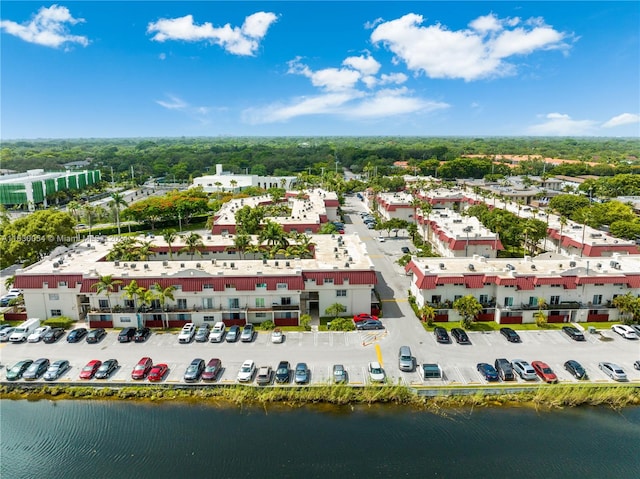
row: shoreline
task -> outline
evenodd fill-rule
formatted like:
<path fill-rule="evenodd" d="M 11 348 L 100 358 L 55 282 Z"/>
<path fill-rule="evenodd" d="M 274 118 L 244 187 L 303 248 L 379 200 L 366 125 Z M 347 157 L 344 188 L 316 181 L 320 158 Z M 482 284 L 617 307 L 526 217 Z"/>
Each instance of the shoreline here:
<path fill-rule="evenodd" d="M 450 408 L 503 407 L 525 407 L 550 410 L 586 406 L 604 406 L 616 409 L 640 405 L 640 387 L 636 385 L 542 385 L 517 391 L 511 390 L 504 392 L 492 388 L 490 392 L 485 388 L 479 388 L 475 391 L 468 388 L 463 393 L 440 389 L 435 395 L 432 388 L 427 395 L 415 389 L 399 385 L 352 387 L 344 385 L 329 385 L 309 387 L 276 387 L 262 388 L 239 385 L 177 388 L 158 385 L 112 386 L 88 386 L 36 384 L 4 384 L 0 385 L 0 400 L 116 400 L 132 400 L 146 402 L 160 402 L 175 401 L 235 407 L 278 405 L 291 408 L 297 408 L 309 405 L 337 406 L 387 404 L 397 406 L 406 406 L 433 412 Z"/>

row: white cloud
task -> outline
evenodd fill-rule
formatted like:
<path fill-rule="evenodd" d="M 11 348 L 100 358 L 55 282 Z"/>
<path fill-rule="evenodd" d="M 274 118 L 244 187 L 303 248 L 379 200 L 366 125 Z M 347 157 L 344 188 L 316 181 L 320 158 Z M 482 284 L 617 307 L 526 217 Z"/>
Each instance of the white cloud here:
<path fill-rule="evenodd" d="M 412 13 L 395 20 L 379 23 L 371 34 L 371 42 L 382 44 L 395 54 L 395 61 L 405 63 L 409 69 L 418 73 L 423 73 L 432 78 L 459 78 L 469 81 L 491 77 L 510 75 L 515 72 L 515 66 L 505 61 L 509 57 L 529 54 L 536 50 L 565 49 L 570 48 L 566 41 L 571 35 L 557 31 L 538 18 L 528 20 L 525 27 L 515 27 L 521 23 L 519 19 L 500 19 L 493 14 L 479 17 L 471 21 L 468 29 L 453 31 L 440 24 L 424 26 L 424 19 L 422 15 Z"/>
<path fill-rule="evenodd" d="M 147 30 L 148 35 L 155 33 L 151 40 L 162 42 L 169 40 L 180 40 L 193 42 L 204 41 L 221 46 L 228 53 L 244 56 L 251 56 L 255 55 L 260 43 L 266 34 L 269 28 L 278 19 L 276 14 L 268 12 L 258 12 L 246 17 L 242 27 L 233 27 L 228 23 L 221 27 L 215 27 L 209 22 L 199 25 L 194 24 L 193 15 L 187 15 L 183 17 L 170 19 L 161 19 L 156 22 L 149 23 Z"/>
<path fill-rule="evenodd" d="M 362 118 L 383 118 L 414 113 L 425 113 L 441 109 L 449 108 L 448 104 L 440 102 L 434 102 L 411 96 L 409 91 L 405 88 L 398 89 L 387 89 L 378 91 L 372 96 L 345 110 L 344 114 L 349 117 Z"/>
<path fill-rule="evenodd" d="M 202 124 L 208 124 L 210 120 L 211 107 L 203 106 L 193 106 L 176 95 L 166 94 L 167 100 L 154 100 L 157 104 L 168 110 L 179 112 L 194 120 L 195 120 Z M 224 111 L 224 108 L 216 108 L 216 111 Z"/>
<path fill-rule="evenodd" d="M 381 64 L 371 56 L 367 55 L 367 56 L 348 57 L 341 63 L 344 65 L 360 72 L 365 75 L 373 75 L 377 74 L 381 67 Z"/>
<path fill-rule="evenodd" d="M 49 47 L 57 48 L 63 45 L 74 44 L 86 46 L 90 43 L 86 36 L 72 35 L 69 31 L 69 25 L 75 25 L 79 23 L 83 23 L 84 19 L 78 18 L 74 18 L 66 7 L 55 5 L 49 7 L 41 7 L 29 22 L 21 24 L 8 20 L 4 20 L 0 21 L 0 29 L 27 42 Z"/>
<path fill-rule="evenodd" d="M 590 120 L 574 120 L 568 114 L 554 113 L 550 113 L 542 117 L 547 121 L 532 126 L 528 128 L 528 133 L 532 135 L 545 136 L 583 136 L 593 134 L 597 126 L 597 122 Z"/>
<path fill-rule="evenodd" d="M 186 109 L 189 105 L 181 99 L 173 95 L 167 95 L 169 101 L 163 100 L 156 100 L 156 103 L 162 106 L 167 109 L 172 110 L 182 110 Z"/>
<path fill-rule="evenodd" d="M 624 113 L 614 117 L 602 124 L 602 128 L 611 128 L 624 125 L 636 123 L 640 123 L 640 115 L 628 113 Z"/>

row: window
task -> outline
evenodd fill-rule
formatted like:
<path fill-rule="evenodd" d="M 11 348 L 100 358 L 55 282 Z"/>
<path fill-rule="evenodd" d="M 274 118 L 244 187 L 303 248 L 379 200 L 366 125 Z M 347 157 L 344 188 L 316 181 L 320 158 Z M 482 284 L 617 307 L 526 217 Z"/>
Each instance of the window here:
<path fill-rule="evenodd" d="M 214 289 L 213 284 L 203 284 L 202 289 L 205 290 L 212 290 Z"/>
<path fill-rule="evenodd" d="M 537 297 L 531 296 L 529 298 L 529 306 L 536 306 L 538 305 L 538 301 Z"/>
<path fill-rule="evenodd" d="M 121 316 L 120 321 L 124 323 L 129 323 L 131 322 L 131 318 L 129 317 L 122 317 Z"/>
<path fill-rule="evenodd" d="M 288 289 L 288 284 L 286 283 L 277 283 L 277 284 L 276 288 L 280 290 L 284 289 Z"/>
<path fill-rule="evenodd" d="M 48 295 L 49 299 L 50 300 L 59 300 L 59 295 L 57 294 L 50 294 Z"/>
<path fill-rule="evenodd" d="M 213 309 L 214 307 L 214 302 L 213 298 L 203 298 L 202 304 L 204 309 Z"/>
<path fill-rule="evenodd" d="M 214 322 L 215 320 L 215 316 L 204 316 L 203 319 L 206 322 Z"/>
<path fill-rule="evenodd" d="M 160 309 L 161 307 L 160 300 L 158 299 L 154 299 L 151 301 L 150 308 L 153 309 Z"/>
<path fill-rule="evenodd" d="M 111 315 L 103 314 L 105 315 L 99 315 L 99 321 L 111 321 Z"/>
<path fill-rule="evenodd" d="M 325 278 L 324 281 L 325 284 L 333 284 L 334 282 L 333 278 Z"/>
<path fill-rule="evenodd" d="M 267 317 L 266 313 L 256 313 L 255 315 L 256 319 L 263 319 Z"/>
<path fill-rule="evenodd" d="M 179 298 L 181 299 L 177 299 L 177 305 L 178 309 L 187 309 L 187 300 L 184 298 Z"/>
<path fill-rule="evenodd" d="M 598 305 L 602 304 L 602 295 L 594 295 L 593 298 L 592 304 L 594 305 Z"/>
<path fill-rule="evenodd" d="M 135 306 L 134 300 L 130 299 L 126 299 L 124 300 L 125 308 L 134 308 Z"/>
<path fill-rule="evenodd" d="M 176 284 L 175 286 L 174 284 L 175 290 L 176 291 L 182 291 L 182 289 L 183 289 L 181 284 Z"/>
<path fill-rule="evenodd" d="M 454 300 L 453 300 L 454 302 L 463 297 L 461 296 L 463 295 L 454 295 Z"/>
<path fill-rule="evenodd" d="M 177 319 L 182 321 L 186 321 L 190 320 L 190 315 L 188 314 L 178 314 L 177 317 Z"/>
<path fill-rule="evenodd" d="M 109 308 L 109 304 L 108 300 L 104 299 L 100 299 L 99 302 L 99 308 L 102 309 Z"/>
<path fill-rule="evenodd" d="M 229 298 L 228 300 L 229 308 L 232 309 L 238 309 L 239 307 L 239 299 L 237 298 Z"/>
<path fill-rule="evenodd" d="M 432 295 L 431 302 L 432 303 L 437 304 L 441 303 L 441 296 L 439 295 Z"/>
<path fill-rule="evenodd" d="M 479 296 L 479 302 L 482 304 L 487 304 L 489 303 L 488 296 L 489 295 L 483 294 Z"/>
<path fill-rule="evenodd" d="M 289 297 L 282 297 L 281 300 L 281 305 L 291 305 L 291 298 Z"/>
<path fill-rule="evenodd" d="M 58 286 L 61 287 L 65 287 L 67 286 L 67 282 L 65 281 L 60 281 L 59 283 L 58 281 Z"/>
<path fill-rule="evenodd" d="M 255 306 L 258 308 L 264 308 L 265 306 L 265 298 L 255 298 Z"/>
<path fill-rule="evenodd" d="M 513 306 L 513 297 L 505 297 L 504 300 L 504 306 L 509 307 Z"/>
<path fill-rule="evenodd" d="M 236 287 L 234 283 L 229 283 L 225 284 L 225 289 L 235 289 Z"/>
<path fill-rule="evenodd" d="M 560 304 L 560 296 L 552 296 L 551 295 L 549 304 L 553 305 L 557 305 Z"/>
<path fill-rule="evenodd" d="M 257 283 L 256 285 L 256 289 L 266 289 L 267 287 L 267 283 Z"/>
<path fill-rule="evenodd" d="M 347 290 L 341 289 L 340 290 L 336 290 L 336 296 L 339 297 L 346 297 L 347 295 Z"/>
<path fill-rule="evenodd" d="M 163 315 L 159 314 L 153 314 L 152 316 L 152 320 L 155 321 L 162 321 L 163 317 Z"/>
<path fill-rule="evenodd" d="M 62 315 L 60 309 L 52 309 L 50 312 L 50 316 L 54 317 L 58 317 Z"/>

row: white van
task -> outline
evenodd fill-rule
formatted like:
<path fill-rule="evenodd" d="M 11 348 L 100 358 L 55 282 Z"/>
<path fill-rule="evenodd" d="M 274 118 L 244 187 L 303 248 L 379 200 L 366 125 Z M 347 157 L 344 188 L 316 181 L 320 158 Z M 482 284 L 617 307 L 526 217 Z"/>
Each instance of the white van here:
<path fill-rule="evenodd" d="M 31 318 L 28 319 L 18 326 L 16 328 L 9 338 L 9 342 L 23 342 L 27 340 L 28 336 L 36 330 L 40 325 L 40 318 Z"/>

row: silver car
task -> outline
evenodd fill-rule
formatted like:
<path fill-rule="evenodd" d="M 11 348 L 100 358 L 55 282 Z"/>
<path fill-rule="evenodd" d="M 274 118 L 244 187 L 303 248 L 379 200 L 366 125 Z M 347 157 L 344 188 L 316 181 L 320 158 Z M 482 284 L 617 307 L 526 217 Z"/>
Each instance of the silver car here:
<path fill-rule="evenodd" d="M 627 381 L 627 375 L 621 367 L 616 364 L 608 362 L 601 362 L 597 365 L 604 373 L 612 379 L 616 381 Z"/>
<path fill-rule="evenodd" d="M 537 380 L 537 375 L 535 371 L 531 365 L 527 361 L 520 359 L 514 359 L 511 364 L 514 371 L 524 380 Z"/>

